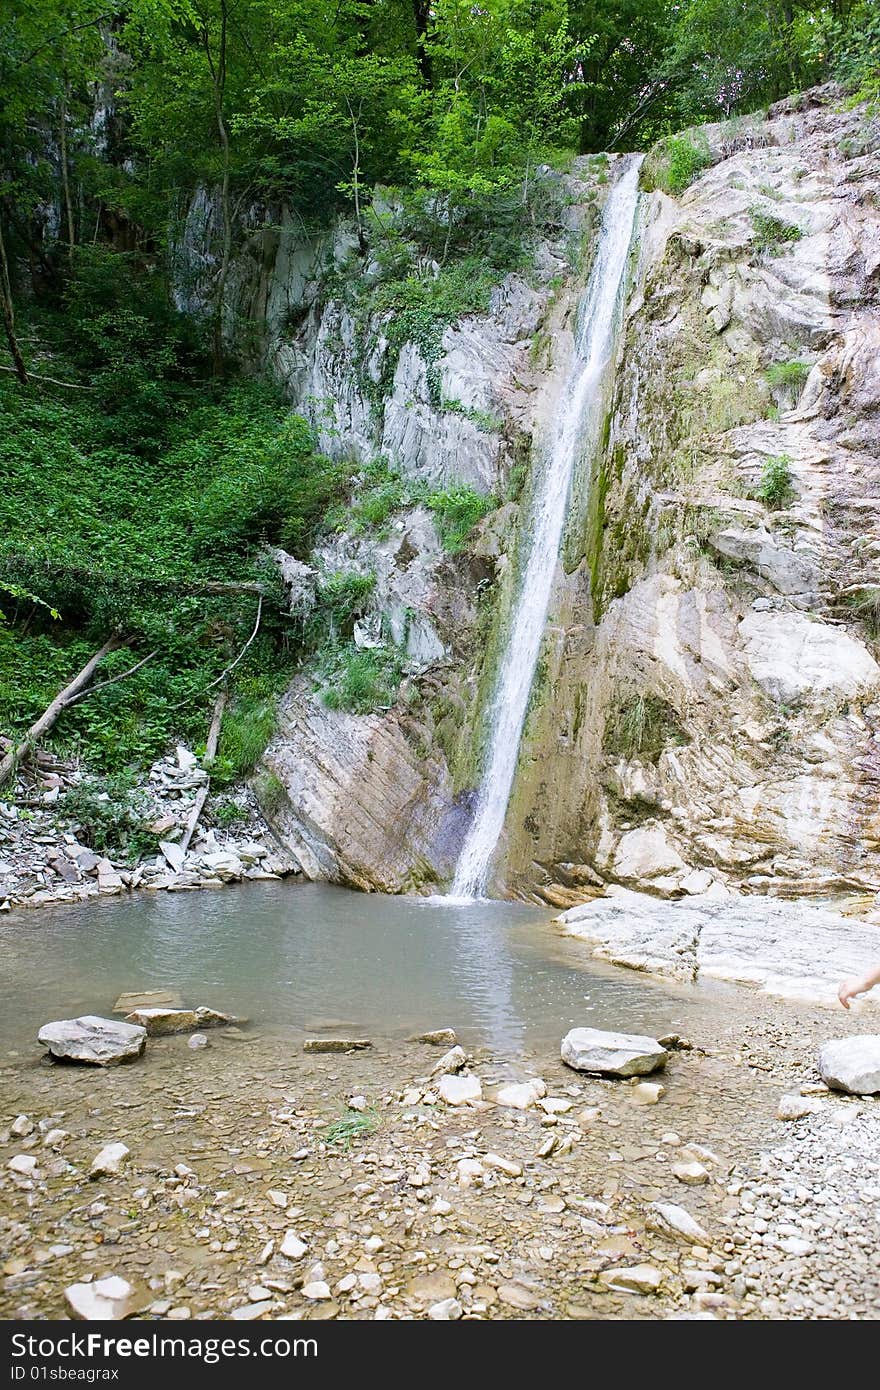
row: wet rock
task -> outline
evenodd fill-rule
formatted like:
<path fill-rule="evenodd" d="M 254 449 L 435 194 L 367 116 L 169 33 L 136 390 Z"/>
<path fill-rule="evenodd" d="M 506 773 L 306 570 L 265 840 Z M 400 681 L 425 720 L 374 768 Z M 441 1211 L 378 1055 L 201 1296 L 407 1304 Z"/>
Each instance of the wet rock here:
<path fill-rule="evenodd" d="M 148 1036 L 160 1036 L 231 1024 L 240 1025 L 244 1020 L 200 1005 L 195 1010 L 160 1007 L 143 1007 L 133 1010 L 127 1017 L 126 1022 L 145 1027 Z"/>
<path fill-rule="evenodd" d="M 304 1041 L 303 1050 L 308 1053 L 343 1053 L 368 1049 L 372 1047 L 372 1042 L 367 1039 L 321 1038 L 309 1038 Z"/>
<path fill-rule="evenodd" d="M 207 1036 L 201 1033 L 193 1033 L 187 1041 L 187 1045 L 190 1050 L 200 1050 L 206 1048 L 210 1045 Z"/>
<path fill-rule="evenodd" d="M 143 1008 L 177 1009 L 183 1007 L 183 999 L 178 991 L 169 989 L 152 991 L 123 993 L 118 998 L 113 1006 L 113 1012 L 126 1015 L 135 1010 Z"/>
<path fill-rule="evenodd" d="M 546 1094 L 546 1085 L 541 1078 L 532 1078 L 520 1083 L 515 1083 L 502 1087 L 496 1092 L 495 1101 L 499 1106 L 523 1110 L 537 1104 Z"/>
<path fill-rule="evenodd" d="M 135 1290 L 127 1280 L 117 1275 L 111 1275 L 88 1283 L 77 1283 L 66 1288 L 64 1296 L 73 1317 L 80 1320 L 117 1320 L 127 1318 L 135 1309 L 134 1296 Z"/>
<path fill-rule="evenodd" d="M 479 1077 L 472 1075 L 444 1075 L 439 1078 L 437 1087 L 440 1097 L 447 1105 L 456 1106 L 473 1103 L 482 1099 L 482 1085 Z"/>
<path fill-rule="evenodd" d="M 598 1074 L 622 1077 L 647 1074 L 664 1066 L 669 1053 L 655 1039 L 645 1036 L 609 1032 L 588 1028 L 575 1028 L 567 1034 L 561 1043 L 561 1058 L 566 1064 L 576 1070 Z"/>
<path fill-rule="evenodd" d="M 111 1176 L 118 1175 L 129 1158 L 130 1150 L 124 1143 L 114 1142 L 103 1147 L 95 1157 L 90 1168 L 90 1177 Z"/>
<path fill-rule="evenodd" d="M 19 1114 L 10 1127 L 10 1133 L 17 1137 L 26 1137 L 32 1133 L 35 1127 L 33 1121 L 26 1114 Z"/>
<path fill-rule="evenodd" d="M 860 1035 L 826 1042 L 820 1049 L 818 1059 L 818 1068 L 824 1082 L 832 1089 L 860 1095 L 880 1094 L 880 1035 Z"/>
<path fill-rule="evenodd" d="M 256 1320 L 264 1317 L 273 1310 L 273 1300 L 271 1298 L 263 1300 L 250 1302 L 232 1310 L 229 1314 L 231 1320 Z"/>
<path fill-rule="evenodd" d="M 101 1066 L 106 1066 L 134 1060 L 142 1055 L 146 1046 L 147 1030 L 142 1026 L 87 1015 L 73 1019 L 56 1021 L 45 1025 L 39 1030 L 38 1039 L 56 1059 Z"/>
<path fill-rule="evenodd" d="M 410 1040 L 416 1042 L 432 1046 L 438 1046 L 452 1047 L 456 1045 L 457 1039 L 455 1031 L 451 1028 L 442 1028 L 413 1036 Z"/>

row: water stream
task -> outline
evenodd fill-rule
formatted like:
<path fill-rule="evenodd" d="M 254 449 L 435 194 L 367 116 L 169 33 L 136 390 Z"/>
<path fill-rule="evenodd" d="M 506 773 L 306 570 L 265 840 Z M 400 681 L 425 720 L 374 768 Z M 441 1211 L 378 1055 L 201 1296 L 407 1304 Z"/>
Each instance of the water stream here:
<path fill-rule="evenodd" d="M 600 442 L 606 407 L 606 383 L 613 359 L 638 198 L 639 158 L 632 158 L 609 192 L 595 259 L 578 313 L 575 349 L 568 377 L 557 407 L 555 422 L 529 520 L 528 547 L 506 648 L 488 714 L 489 747 L 474 816 L 457 865 L 450 897 L 467 899 L 484 895 L 491 863 L 503 826 L 513 785 L 522 733 L 548 612 L 574 468 L 579 459 L 595 451 Z"/>

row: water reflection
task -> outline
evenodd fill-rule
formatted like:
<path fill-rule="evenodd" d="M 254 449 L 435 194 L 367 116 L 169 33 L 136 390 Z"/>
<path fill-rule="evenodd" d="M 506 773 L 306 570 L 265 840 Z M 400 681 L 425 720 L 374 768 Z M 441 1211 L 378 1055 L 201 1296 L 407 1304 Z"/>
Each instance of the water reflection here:
<path fill-rule="evenodd" d="M 328 886 L 278 883 L 203 893 L 145 895 L 7 917 L 0 926 L 0 1045 L 9 1049 L 30 1041 L 43 1021 L 86 1012 L 109 1013 L 118 992 L 174 986 L 191 1002 L 246 1014 L 262 1027 L 308 1031 L 340 1025 L 379 1037 L 449 1025 L 466 1037 L 506 1051 L 557 1038 L 573 1024 L 639 1029 L 671 1026 L 682 1013 L 682 996 L 638 976 L 589 963 L 577 943 L 559 941 L 548 926 L 550 913 L 504 901 L 457 904 L 359 894 Z"/>

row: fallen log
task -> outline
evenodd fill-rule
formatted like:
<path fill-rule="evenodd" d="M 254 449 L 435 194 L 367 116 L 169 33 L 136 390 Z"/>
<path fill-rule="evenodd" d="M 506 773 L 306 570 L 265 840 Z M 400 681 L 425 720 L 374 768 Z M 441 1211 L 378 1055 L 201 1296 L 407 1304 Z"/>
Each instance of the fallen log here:
<path fill-rule="evenodd" d="M 226 690 L 222 689 L 216 699 L 206 745 L 205 761 L 209 766 L 216 754 L 227 698 Z M 186 853 L 210 791 L 210 773 L 208 778 L 199 791 L 187 822 L 184 834 L 180 844 L 181 852 Z"/>
<path fill-rule="evenodd" d="M 87 687 L 100 663 L 113 651 L 125 645 L 124 639 L 114 635 L 90 659 L 71 681 L 58 693 L 40 717 L 28 730 L 23 739 L 0 760 L 0 787 L 11 778 L 24 758 L 41 737 L 50 731 L 65 708 Z"/>

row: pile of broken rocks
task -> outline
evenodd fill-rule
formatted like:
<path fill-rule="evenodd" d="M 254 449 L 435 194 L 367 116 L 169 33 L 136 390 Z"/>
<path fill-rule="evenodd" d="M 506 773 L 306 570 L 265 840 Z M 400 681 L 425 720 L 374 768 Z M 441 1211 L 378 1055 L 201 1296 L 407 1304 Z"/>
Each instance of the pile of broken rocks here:
<path fill-rule="evenodd" d="M 250 880 L 280 879 L 299 868 L 279 846 L 248 788 L 238 789 L 235 798 L 243 813 L 235 831 L 197 827 L 186 853 L 181 843 L 195 801 L 209 779 L 194 753 L 182 746 L 152 765 L 144 792 L 149 799 L 148 827 L 159 839 L 159 854 L 132 865 L 110 859 L 80 841 L 81 828 L 74 822 L 66 825 L 59 799 L 64 790 L 82 779 L 78 770 L 39 753 L 33 777 L 19 780 L 10 801 L 0 801 L 0 910 L 82 901 L 93 897 L 119 895 L 134 889 L 188 891 Z"/>

